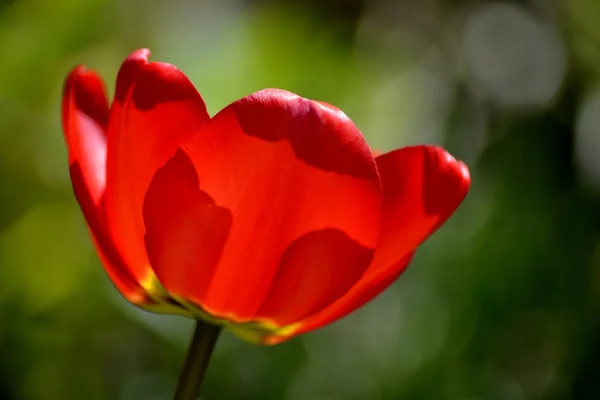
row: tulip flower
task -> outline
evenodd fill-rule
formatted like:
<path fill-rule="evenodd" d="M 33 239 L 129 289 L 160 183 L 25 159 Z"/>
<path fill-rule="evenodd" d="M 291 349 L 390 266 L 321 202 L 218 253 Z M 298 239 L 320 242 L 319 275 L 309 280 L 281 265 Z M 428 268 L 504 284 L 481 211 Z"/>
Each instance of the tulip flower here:
<path fill-rule="evenodd" d="M 375 156 L 356 126 L 341 110 L 322 102 L 309 100 L 284 90 L 265 89 L 234 102 L 212 117 L 208 115 L 203 99 L 186 76 L 171 64 L 148 61 L 149 51 L 144 49 L 133 52 L 124 62 L 118 74 L 114 99 L 110 107 L 102 80 L 96 73 L 81 66 L 74 68 L 65 82 L 62 117 L 73 189 L 104 267 L 115 287 L 132 304 L 152 312 L 176 314 L 202 321 L 203 326 L 225 327 L 250 343 L 275 344 L 336 321 L 363 305 L 389 286 L 406 268 L 418 246 L 450 217 L 470 189 L 470 176 L 467 167 L 441 148 L 427 145 L 408 147 Z"/>

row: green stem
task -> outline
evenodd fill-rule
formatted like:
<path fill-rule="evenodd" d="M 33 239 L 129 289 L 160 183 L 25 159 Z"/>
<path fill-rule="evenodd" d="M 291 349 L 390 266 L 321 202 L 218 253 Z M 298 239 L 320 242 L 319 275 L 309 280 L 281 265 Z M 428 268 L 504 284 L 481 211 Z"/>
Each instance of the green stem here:
<path fill-rule="evenodd" d="M 221 329 L 219 326 L 207 323 L 201 320 L 197 320 L 195 329 L 184 366 L 181 372 L 180 377 L 174 398 L 174 400 L 197 400 L 210 359 Z"/>

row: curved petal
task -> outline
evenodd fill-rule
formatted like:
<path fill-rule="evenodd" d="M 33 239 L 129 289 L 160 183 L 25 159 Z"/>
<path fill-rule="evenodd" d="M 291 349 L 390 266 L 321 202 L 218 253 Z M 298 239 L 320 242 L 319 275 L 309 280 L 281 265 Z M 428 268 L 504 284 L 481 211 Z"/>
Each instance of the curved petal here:
<path fill-rule="evenodd" d="M 187 77 L 173 65 L 157 62 L 148 62 L 149 50 L 142 49 L 133 53 L 125 60 L 118 74 L 114 101 L 111 109 L 108 131 L 108 142 L 106 209 L 110 232 L 132 274 L 138 282 L 151 280 L 152 276 L 144 246 L 144 226 L 142 214 L 143 199 L 154 173 L 172 156 L 179 145 L 209 119 L 203 100 Z"/>
<path fill-rule="evenodd" d="M 163 286 L 167 288 L 178 288 L 177 294 L 193 293 L 198 287 L 208 285 L 219 260 L 232 223 L 232 216 L 229 210 L 218 206 L 210 196 L 199 188 L 198 177 L 191 160 L 183 151 L 178 150 L 175 156 L 168 161 L 165 166 L 158 170 L 150 185 L 143 207 L 143 213 L 146 224 L 145 242 L 149 258 L 156 271 Z"/>
<path fill-rule="evenodd" d="M 383 191 L 383 215 L 384 219 L 381 237 L 372 263 L 357 284 L 343 297 L 329 307 L 300 323 L 289 333 L 294 335 L 314 329 L 336 320 L 361 306 L 381 292 L 399 276 L 408 265 L 416 248 L 430 235 L 449 218 L 467 194 L 471 181 L 468 169 L 463 163 L 457 161 L 443 149 L 435 146 L 414 146 L 386 153 L 376 158 L 378 169 L 381 176 Z M 269 339 L 274 343 L 285 340 L 284 336 Z"/>
<path fill-rule="evenodd" d="M 97 204 L 104 192 L 105 186 L 106 141 L 106 131 L 108 123 L 108 104 L 103 81 L 94 71 L 89 71 L 83 66 L 78 66 L 70 72 L 65 82 L 62 104 L 62 120 L 64 136 L 68 147 L 69 157 L 69 166 L 78 163 L 82 173 L 83 178 L 93 200 Z"/>
<path fill-rule="evenodd" d="M 368 269 L 369 274 L 388 268 L 411 252 L 436 230 L 449 218 L 464 199 L 470 187 L 471 179 L 467 166 L 455 158 L 442 148 L 435 146 L 412 146 L 387 153 L 375 158 L 382 181 L 384 201 L 384 223 L 382 235 L 372 264 Z"/>
<path fill-rule="evenodd" d="M 332 228 L 327 228 L 305 234 L 290 244 L 282 255 L 272 287 L 268 295 L 257 314 L 259 319 L 266 319 L 272 321 L 276 321 L 278 325 L 282 326 L 295 322 L 299 319 L 321 310 L 341 297 L 359 280 L 372 259 L 374 251 L 370 248 L 362 245 L 351 238 L 341 230 Z"/>
<path fill-rule="evenodd" d="M 103 81 L 96 73 L 80 66 L 72 70 L 65 83 L 62 105 L 62 116 L 63 130 L 69 153 L 70 174 L 74 193 L 84 215 L 96 248 L 101 257 L 107 273 L 117 288 L 125 298 L 134 303 L 143 303 L 145 296 L 142 289 L 130 276 L 112 242 L 106 228 L 103 206 L 103 198 L 105 189 L 106 133 L 109 109 Z"/>
<path fill-rule="evenodd" d="M 129 271 L 112 241 L 108 232 L 102 204 L 95 204 L 91 196 L 91 192 L 87 189 L 83 175 L 78 163 L 74 163 L 70 169 L 71 179 L 75 195 L 82 210 L 95 247 L 98 253 L 107 274 L 117 289 L 126 299 L 132 303 L 140 306 L 146 304 L 155 302 L 148 298 L 144 289 L 136 281 Z"/>
<path fill-rule="evenodd" d="M 233 103 L 218 114 L 184 145 L 181 150 L 154 179 L 145 201 L 146 246 L 156 274 L 167 291 L 176 297 L 188 299 L 216 317 L 238 322 L 261 320 L 280 325 L 318 311 L 346 292 L 363 273 L 369 264 L 381 227 L 381 202 L 380 183 L 374 160 L 362 136 L 351 121 L 340 110 L 279 90 L 267 89 Z M 210 241 L 182 241 L 184 229 Z M 195 277 L 185 283 L 181 277 L 189 274 Z M 167 221 L 166 215 L 173 215 L 175 220 Z M 219 246 L 209 243 L 219 238 Z M 194 203 L 185 199 L 196 198 Z"/>

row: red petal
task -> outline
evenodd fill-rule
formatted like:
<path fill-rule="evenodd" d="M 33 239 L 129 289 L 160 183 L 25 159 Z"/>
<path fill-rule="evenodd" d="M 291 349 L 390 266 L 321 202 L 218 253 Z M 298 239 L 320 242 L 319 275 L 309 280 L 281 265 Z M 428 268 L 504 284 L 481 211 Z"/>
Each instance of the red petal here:
<path fill-rule="evenodd" d="M 467 194 L 470 184 L 470 176 L 467 167 L 462 163 L 457 161 L 443 149 L 432 146 L 409 147 L 384 154 L 376 159 L 382 182 L 384 203 L 383 208 L 384 219 L 381 237 L 372 263 L 360 281 L 343 297 L 330 307 L 300 323 L 293 335 L 317 328 L 340 318 L 364 304 L 382 291 L 398 277 L 407 266 L 416 248 L 431 234 L 448 219 Z"/>
<path fill-rule="evenodd" d="M 106 211 L 111 234 L 132 274 L 139 281 L 146 278 L 149 266 L 143 238 L 145 230 L 142 214 L 143 199 L 154 173 L 174 154 L 177 147 L 209 119 L 203 100 L 187 77 L 173 65 L 156 62 L 148 63 L 149 50 L 143 49 L 131 54 L 122 65 L 118 76 L 114 102 L 111 109 L 108 136 Z"/>
<path fill-rule="evenodd" d="M 69 150 L 69 158 L 71 179 L 75 195 L 85 217 L 96 247 L 102 259 L 107 273 L 119 291 L 129 300 L 135 303 L 143 302 L 143 292 L 128 273 L 113 245 L 107 232 L 102 203 L 105 189 L 105 172 L 106 150 L 105 132 L 108 121 L 108 105 L 103 82 L 97 74 L 82 67 L 77 67 L 71 72 L 66 80 L 62 105 L 62 120 L 65 137 Z"/>
<path fill-rule="evenodd" d="M 194 166 L 197 175 L 186 178 L 188 189 L 171 189 L 171 200 L 164 193 L 160 200 L 147 197 L 147 204 L 164 202 L 172 210 L 183 208 L 189 211 L 172 211 L 179 218 L 190 218 L 190 231 L 213 224 L 213 229 L 221 234 L 226 218 L 214 216 L 229 210 L 232 216 L 231 226 L 217 267 L 206 267 L 200 281 L 169 285 L 178 279 L 173 276 L 192 274 L 188 260 L 198 256 L 198 243 L 183 243 L 177 234 L 159 235 L 159 229 L 173 223 L 160 222 L 159 214 L 167 208 L 158 206 L 146 216 L 147 227 L 156 227 L 156 236 L 148 243 L 148 252 L 161 262 L 153 265 L 169 293 L 195 301 L 214 315 L 240 322 L 260 317 L 278 321 L 299 318 L 324 306 L 349 288 L 367 267 L 370 256 L 362 254 L 372 252 L 380 233 L 381 209 L 380 183 L 374 160 L 361 134 L 347 117 L 337 109 L 326 107 L 284 91 L 264 90 L 234 103 L 223 110 L 182 147 Z M 304 282 L 293 285 L 302 265 L 314 279 L 320 275 L 324 282 L 311 286 Z M 181 192 L 198 197 L 204 205 L 195 208 L 182 199 Z M 343 246 L 358 257 L 349 265 L 339 264 L 348 258 L 339 248 Z M 213 203 L 217 211 L 205 212 L 203 208 Z M 177 255 L 166 251 L 172 246 L 177 246 Z M 166 179 L 157 175 L 156 181 L 163 180 L 163 187 L 167 187 Z"/>
<path fill-rule="evenodd" d="M 107 227 L 102 203 L 96 205 L 90 195 L 85 184 L 79 163 L 75 163 L 70 167 L 71 179 L 76 197 L 84 215 L 95 246 L 107 274 L 117 289 L 126 299 L 132 303 L 141 305 L 152 301 L 146 297 L 145 291 L 136 281 L 127 268 L 110 238 Z"/>
<path fill-rule="evenodd" d="M 82 65 L 72 70 L 65 82 L 62 104 L 62 117 L 63 129 L 69 152 L 69 164 L 78 163 L 86 186 L 96 205 L 104 192 L 105 184 L 106 143 L 105 134 L 108 122 L 108 105 L 103 82 L 95 72 L 86 70 Z"/>
<path fill-rule="evenodd" d="M 373 256 L 373 250 L 359 244 L 339 229 L 327 229 L 309 232 L 293 242 L 286 250 L 282 257 L 278 267 L 277 275 L 272 285 L 271 291 L 257 314 L 258 318 L 277 321 L 278 325 L 287 325 L 311 314 L 318 312 L 341 297 L 360 279 Z"/>
<path fill-rule="evenodd" d="M 66 136 L 71 136 L 69 120 L 75 112 L 79 112 L 92 120 L 103 132 L 108 124 L 108 102 L 104 84 L 101 78 L 96 72 L 88 70 L 85 66 L 78 66 L 71 71 L 66 79 L 63 93 L 62 112 L 63 124 Z"/>
<path fill-rule="evenodd" d="M 198 177 L 189 157 L 179 149 L 175 156 L 168 161 L 165 166 L 158 170 L 150 185 L 143 208 L 143 212 L 146 229 L 145 239 L 148 256 L 160 282 L 166 288 L 178 288 L 180 293 L 193 293 L 206 290 L 219 260 L 232 223 L 231 213 L 227 209 L 217 206 L 209 195 L 199 189 Z"/>
<path fill-rule="evenodd" d="M 433 146 L 412 146 L 386 153 L 376 158 L 377 164 L 382 181 L 384 201 L 384 224 L 381 239 L 378 245 L 373 263 L 369 269 L 369 273 L 388 268 L 411 252 L 449 218 L 465 197 L 470 187 L 471 179 L 467 166 L 456 160 L 442 148 Z"/>

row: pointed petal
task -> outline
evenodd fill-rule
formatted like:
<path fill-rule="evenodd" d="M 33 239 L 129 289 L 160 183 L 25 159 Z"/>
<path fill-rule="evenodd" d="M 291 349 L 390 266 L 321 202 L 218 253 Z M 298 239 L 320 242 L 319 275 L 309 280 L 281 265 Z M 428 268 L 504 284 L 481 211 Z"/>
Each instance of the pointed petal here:
<path fill-rule="evenodd" d="M 108 122 L 108 105 L 103 82 L 97 74 L 81 66 L 74 69 L 66 79 L 62 104 L 62 117 L 63 129 L 69 152 L 70 172 L 74 193 L 84 215 L 96 248 L 102 259 L 105 269 L 111 280 L 124 297 L 134 303 L 143 303 L 145 298 L 144 292 L 128 273 L 113 245 L 106 228 L 102 201 L 105 189 L 105 173 L 106 147 L 105 132 Z"/>
<path fill-rule="evenodd" d="M 297 334 L 315 329 L 342 317 L 366 303 L 382 291 L 398 277 L 408 265 L 416 248 L 430 235 L 449 218 L 467 194 L 470 184 L 470 176 L 467 167 L 462 163 L 457 161 L 442 148 L 431 146 L 417 146 L 405 148 L 381 155 L 376 160 L 382 182 L 384 203 L 383 208 L 384 221 L 380 241 L 376 249 L 373 261 L 364 275 L 348 293 L 330 307 L 298 324 L 296 329 L 287 333 Z M 286 339 L 282 337 L 274 337 L 270 340 L 275 343 Z"/>
<path fill-rule="evenodd" d="M 173 65 L 157 62 L 148 62 L 149 50 L 141 49 L 131 54 L 122 65 L 118 75 L 114 102 L 111 109 L 108 138 L 106 210 L 110 231 L 126 264 L 138 282 L 147 278 L 151 272 L 145 250 L 142 210 L 144 196 L 154 174 L 174 153 L 180 143 L 188 138 L 204 123 L 209 119 L 204 102 L 187 77 Z"/>
<path fill-rule="evenodd" d="M 232 104 L 219 113 L 181 148 L 195 169 L 195 175 L 181 170 L 178 174 L 187 176 L 185 186 L 181 182 L 169 183 L 167 178 L 155 176 L 153 186 L 158 187 L 147 194 L 145 220 L 150 240 L 146 242 L 154 269 L 167 290 L 175 296 L 189 299 L 213 315 L 239 322 L 263 319 L 276 323 L 296 319 L 325 306 L 347 290 L 362 274 L 368 265 L 380 231 L 381 215 L 380 183 L 374 160 L 360 132 L 341 111 L 280 90 L 264 90 Z M 189 273 L 191 261 L 199 256 L 198 243 L 182 243 L 178 234 L 160 235 L 161 230 L 177 232 L 159 216 L 168 209 L 172 210 L 185 209 L 189 212 L 170 211 L 176 218 L 187 219 L 184 229 L 201 231 L 209 225 L 219 237 L 225 229 L 226 212 L 232 216 L 228 235 L 220 255 L 211 255 L 198 281 L 179 283 L 177 277 Z M 307 281 L 295 282 L 303 267 L 315 279 L 321 276 L 324 282 L 310 286 Z M 190 206 L 183 195 L 197 198 L 200 205 Z M 180 159 L 171 161 L 181 168 L 187 163 Z M 348 253 L 357 255 L 347 265 Z M 177 254 L 166 249 L 177 247 Z M 203 232 L 199 236 L 210 236 L 210 232 Z"/>

